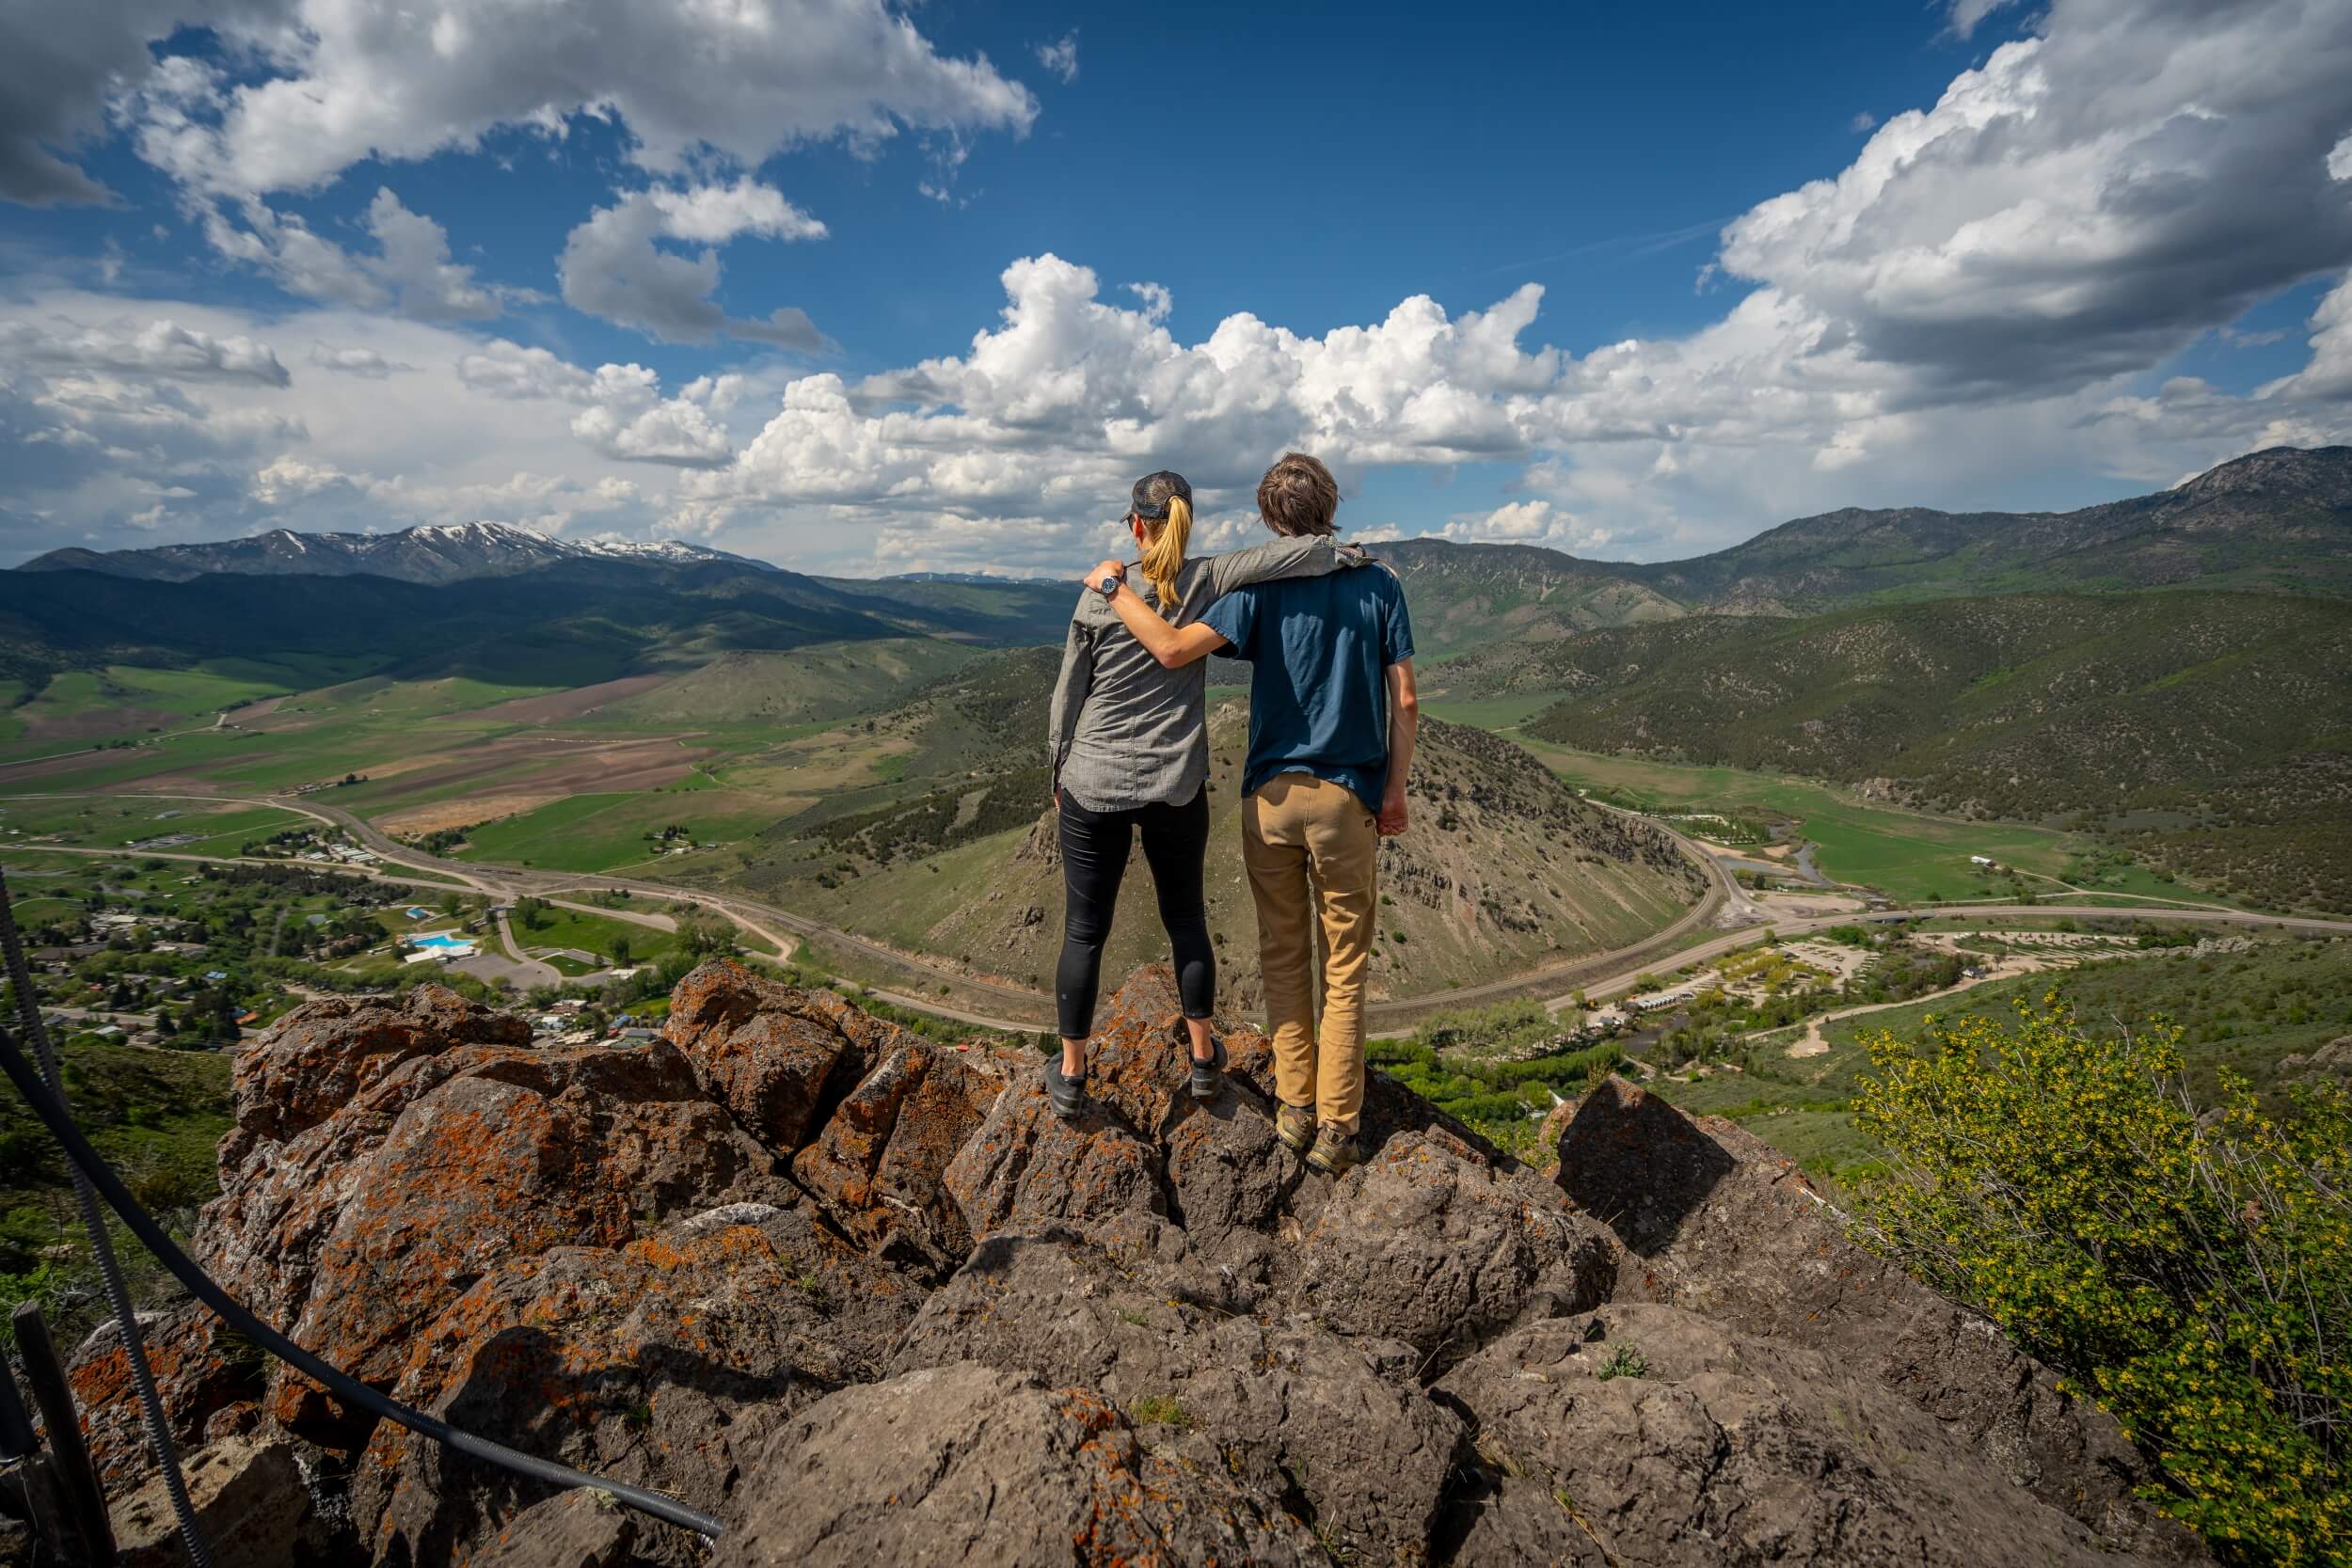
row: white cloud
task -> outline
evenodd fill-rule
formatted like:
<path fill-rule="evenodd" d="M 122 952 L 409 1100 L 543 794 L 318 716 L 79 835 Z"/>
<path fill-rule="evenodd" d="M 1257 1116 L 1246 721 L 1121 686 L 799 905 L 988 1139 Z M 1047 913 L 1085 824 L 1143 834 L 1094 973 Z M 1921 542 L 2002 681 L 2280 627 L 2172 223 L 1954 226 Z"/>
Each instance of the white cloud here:
<path fill-rule="evenodd" d="M 2326 178 L 2328 150 L 2345 132 L 2344 81 L 2352 80 L 2352 7 L 2263 0 L 2222 6 L 2136 0 L 2055 0 L 2034 37 L 1999 46 L 1980 69 L 1961 73 L 1932 108 L 1891 117 L 1845 172 L 1761 203 L 1726 229 L 1721 266 L 1791 301 L 1829 344 L 1849 339 L 1895 399 L 1914 403 L 2073 391 L 2104 377 L 2145 370 L 2281 289 L 2352 261 L 2352 207 Z M 1981 20 L 1984 7 L 1963 7 L 1954 24 Z"/>
<path fill-rule="evenodd" d="M 664 187 L 625 193 L 615 206 L 599 209 L 570 232 L 557 264 L 564 298 L 573 308 L 637 330 L 663 342 L 707 343 L 721 334 L 816 353 L 832 345 L 800 308 L 784 307 L 760 319 L 734 318 L 711 298 L 721 280 L 721 266 L 715 244 L 747 232 L 788 241 L 824 237 L 826 226 L 789 204 L 772 188 L 744 178 L 728 186 Z M 691 258 L 660 247 L 662 238 L 707 244 Z"/>
<path fill-rule="evenodd" d="M 1074 29 L 1057 41 L 1037 46 L 1035 54 L 1040 65 L 1065 83 L 1074 82 L 1079 72 L 1076 33 Z"/>
<path fill-rule="evenodd" d="M 613 459 L 697 467 L 723 467 L 733 458 L 733 441 L 715 418 L 734 405 L 742 391 L 742 378 L 733 375 L 699 378 L 670 399 L 658 399 L 650 373 L 625 394 L 590 407 L 572 420 L 571 431 L 591 448 Z"/>
<path fill-rule="evenodd" d="M 125 372 L 198 379 L 244 379 L 280 388 L 290 384 L 290 375 L 270 346 L 243 335 L 216 337 L 167 319 L 155 319 L 137 328 L 120 321 L 92 325 L 62 321 L 49 323 L 23 320 L 0 323 L 0 352 L 22 363 L 45 368 Z"/>
<path fill-rule="evenodd" d="M 2330 150 L 2326 161 L 2326 168 L 2331 180 L 2338 182 L 2352 182 L 2352 133 L 2347 133 Z"/>
<path fill-rule="evenodd" d="M 901 128 L 1025 131 L 1038 111 L 1034 97 L 982 58 L 942 57 L 907 17 L 880 0 L 737 0 L 733 3 L 649 6 L 635 0 L 580 0 L 553 7 L 453 0 L 415 7 L 399 0 L 290 0 L 281 8 L 221 5 L 215 25 L 265 66 L 266 77 L 223 87 L 197 112 L 150 112 L 162 134 L 144 139 L 146 155 L 193 188 L 233 196 L 318 188 L 367 157 L 402 162 L 477 147 L 491 129 L 519 125 L 560 135 L 571 115 L 613 115 L 627 127 L 635 161 L 660 173 L 683 169 L 704 149 L 750 166 L 796 143 L 843 136 L 870 147 Z M 166 37 L 185 8 L 144 4 L 109 32 L 111 51 L 76 71 L 92 76 L 132 58 L 131 49 Z"/>
<path fill-rule="evenodd" d="M 488 319 L 502 313 L 509 302 L 537 297 L 529 292 L 478 283 L 472 267 L 452 261 L 446 230 L 428 217 L 409 211 L 389 188 L 379 188 L 366 211 L 363 224 L 378 246 L 374 255 L 357 254 L 315 233 L 299 216 L 279 213 L 256 199 L 239 204 L 242 224 L 216 203 L 204 207 L 203 224 L 208 242 L 222 255 L 267 273 L 287 292 L 307 299 L 374 309 L 390 309 L 422 322 L 453 322 Z"/>
<path fill-rule="evenodd" d="M 1857 134 L 1870 132 L 1878 123 L 1877 116 L 1867 111 L 1859 111 L 1851 118 L 1850 128 Z"/>
<path fill-rule="evenodd" d="M 1454 519 L 1432 533 L 1457 542 L 1496 543 L 1534 545 L 1570 552 L 1600 550 L 1613 540 L 1612 530 L 1588 524 L 1546 499 L 1537 499 L 1508 503 L 1480 516 Z"/>
<path fill-rule="evenodd" d="M 413 371 L 415 367 L 388 360 L 376 350 L 361 347 L 332 347 L 323 342 L 314 341 L 308 361 L 315 366 L 341 373 L 373 379 L 382 379 L 396 372 Z"/>
<path fill-rule="evenodd" d="M 1963 40 L 1972 36 L 1976 28 L 1991 15 L 2014 4 L 2017 0 L 1950 0 L 1948 24 L 1953 33 Z"/>

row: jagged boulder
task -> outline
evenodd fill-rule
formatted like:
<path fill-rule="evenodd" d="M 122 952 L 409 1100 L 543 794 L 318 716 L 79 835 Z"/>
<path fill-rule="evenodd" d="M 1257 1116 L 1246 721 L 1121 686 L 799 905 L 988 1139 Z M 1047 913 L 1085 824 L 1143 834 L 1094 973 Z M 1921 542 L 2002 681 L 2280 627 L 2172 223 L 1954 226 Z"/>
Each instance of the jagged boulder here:
<path fill-rule="evenodd" d="M 850 1238 L 868 1248 L 902 1254 L 936 1273 L 951 1272 L 972 1247 L 973 1236 L 961 1209 L 945 1185 L 946 1168 L 995 1103 L 1015 1064 L 981 1046 L 946 1047 L 909 1034 L 893 1042 L 862 1082 L 838 1103 L 816 1137 L 792 1159 L 792 1175 Z"/>
<path fill-rule="evenodd" d="M 1988 1320 L 1939 1295 L 1850 1239 L 1845 1225 L 1788 1159 L 1726 1120 L 1690 1117 L 1632 1085 L 1614 1079 L 1555 1116 L 1561 1130 L 1557 1183 L 1580 1208 L 1605 1220 L 1627 1250 L 1617 1271 L 1614 1300 L 1671 1304 L 1729 1329 L 1822 1354 L 1840 1367 L 1866 1372 L 1931 1414 L 1997 1464 L 2010 1484 L 2080 1519 L 2098 1535 L 2156 1560 L 2199 1551 L 2186 1532 L 2157 1519 L 2134 1495 L 2156 1477 L 2109 1418 L 2060 1390 L 2054 1373 L 2014 1348 Z"/>
<path fill-rule="evenodd" d="M 190 1300 L 139 1315 L 142 1338 L 177 1443 L 190 1449 L 201 1444 L 223 1415 L 249 1409 L 262 1393 L 265 1370 L 262 1353 L 248 1341 L 229 1332 L 212 1312 Z M 117 1323 L 110 1320 L 94 1330 L 73 1353 L 68 1378 L 83 1416 L 86 1442 L 102 1482 L 110 1495 L 134 1489 L 152 1473 L 152 1461 L 127 1353 Z"/>
<path fill-rule="evenodd" d="M 875 1563 L 1074 1564 L 1094 1568 L 1146 1564 L 1306 1565 L 1328 1560 L 1309 1528 L 1216 1468 L 1186 1463 L 1146 1445 L 1126 1415 L 1095 1394 L 968 1362 L 909 1373 L 830 1396 L 788 1423 L 736 1495 L 711 1568 L 868 1568 Z"/>
<path fill-rule="evenodd" d="M 769 1147 L 787 1154 L 801 1148 L 904 1033 L 825 991 L 801 990 L 753 974 L 733 960 L 716 960 L 697 968 L 675 986 L 662 1037 L 683 1053 L 708 1096 L 725 1107 L 746 1130 Z"/>
<path fill-rule="evenodd" d="M 528 1020 L 464 998 L 443 987 L 427 983 L 396 999 L 328 997 L 303 1003 L 237 1055 L 233 1080 L 234 1126 L 219 1151 L 224 1171 L 238 1166 L 254 1145 L 265 1142 L 283 1143 L 335 1115 L 407 1060 L 469 1045 L 528 1046 L 532 1037 Z"/>
<path fill-rule="evenodd" d="M 1458 1499 L 1447 1540 L 1456 1561 L 1669 1568 L 1766 1562 L 1830 1568 L 1978 1568 L 1981 1565 L 2115 1566 L 2114 1546 L 2063 1509 L 2019 1492 L 1963 1429 L 1941 1421 L 1868 1373 L 1815 1351 L 1739 1333 L 1692 1311 L 1656 1306 L 1613 1306 L 1584 1316 L 1532 1323 L 1470 1357 L 1441 1383 L 1440 1394 L 1472 1415 L 1483 1486 Z"/>
<path fill-rule="evenodd" d="M 183 1455 L 183 1473 L 199 1525 L 217 1563 L 283 1564 L 285 1568 L 326 1568 L 339 1560 L 339 1543 L 312 1505 L 294 1444 L 230 1437 Z M 119 1549 L 118 1568 L 180 1568 L 188 1561 L 165 1481 L 159 1475 L 111 1507 L 111 1524 Z"/>
<path fill-rule="evenodd" d="M 397 1377 L 416 1335 L 485 1273 L 556 1246 L 621 1246 L 661 1219 L 738 1200 L 795 1201 L 775 1159 L 702 1095 L 682 1055 L 658 1039 L 641 1047 L 536 1051 L 471 1047 L 403 1065 L 356 1105 L 350 1123 L 339 1115 L 281 1148 L 266 1178 L 217 1201 L 219 1223 L 197 1240 L 224 1279 L 264 1286 L 240 1293 L 275 1303 L 296 1340 L 363 1381 L 386 1386 Z M 273 1411 L 284 1425 L 333 1447 L 354 1446 L 372 1423 L 294 1373 L 273 1382 Z M 377 1140 L 364 1135 L 403 1101 Z M 419 1094 L 410 1079 L 434 1081 Z"/>
<path fill-rule="evenodd" d="M 1291 1306 L 1341 1332 L 1394 1338 L 1413 1345 L 1431 1366 L 1442 1366 L 1518 1322 L 1586 1309 L 1605 1299 L 1614 1279 L 1616 1248 L 1605 1231 L 1564 1201 L 1559 1191 L 1518 1172 L 1502 1172 L 1441 1130 L 1394 1134 L 1364 1164 L 1343 1180 L 1304 1235 Z"/>
<path fill-rule="evenodd" d="M 1122 1214 L 1163 1212 L 1156 1150 L 1098 1105 L 1078 1124 L 1065 1122 L 1053 1112 L 1041 1086 L 1041 1067 L 1021 1069 L 945 1171 L 944 1185 L 975 1240 L 1060 1220 L 1084 1224 Z"/>
<path fill-rule="evenodd" d="M 1422 1396 L 1412 1376 L 1420 1353 L 1394 1339 L 1346 1339 L 1301 1317 L 1266 1323 L 1170 1299 L 1079 1231 L 1060 1227 L 985 1241 L 955 1278 L 928 1299 L 896 1352 L 893 1373 L 973 1360 L 1091 1389 L 1175 1443 L 1174 1452 L 1227 1473 L 1323 1528 L 1329 1542 L 1379 1561 L 1419 1561 L 1454 1466 L 1463 1426 L 1456 1415 Z"/>
<path fill-rule="evenodd" d="M 705 1509 L 722 1504 L 763 1438 L 795 1410 L 845 1385 L 880 1376 L 890 1347 L 920 1305 L 920 1291 L 795 1212 L 742 1203 L 696 1216 L 619 1248 L 562 1247 L 522 1259 L 482 1279 L 434 1322 L 411 1349 L 392 1395 L 478 1435 L 630 1482 L 661 1487 Z M 545 1496 L 545 1488 L 383 1423 L 358 1467 L 352 1500 L 355 1521 L 379 1560 L 421 1564 L 459 1560 L 498 1535 L 504 1520 Z M 640 1549 L 681 1546 L 669 1529 Z"/>

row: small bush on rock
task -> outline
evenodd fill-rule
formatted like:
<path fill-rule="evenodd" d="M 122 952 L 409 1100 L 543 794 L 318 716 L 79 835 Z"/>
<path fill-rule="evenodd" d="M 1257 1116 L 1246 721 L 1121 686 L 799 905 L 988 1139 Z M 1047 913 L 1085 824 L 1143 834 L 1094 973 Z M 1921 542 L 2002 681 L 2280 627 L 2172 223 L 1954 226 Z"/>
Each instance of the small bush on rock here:
<path fill-rule="evenodd" d="M 2265 1117 L 2245 1082 L 2224 1077 L 2218 1106 L 2201 1111 L 2184 1088 L 2179 1030 L 2169 1025 L 2109 1040 L 2081 1030 L 2064 1006 L 2046 1002 L 2004 1023 L 1975 1017 L 1933 1022 L 1917 1050 L 1883 1034 L 1868 1043 L 1875 1075 L 1861 1082 L 1856 1121 L 1893 1153 L 1890 1177 L 1863 1196 L 1864 1237 L 1938 1289 L 1981 1307 L 2022 1345 L 2098 1401 L 2162 1465 L 2170 1485 L 2150 1499 L 2203 1532 L 2226 1563 L 2340 1564 L 2352 1553 L 2352 1495 L 2344 1470 L 2352 1417 L 2352 1100 L 2340 1087 L 2302 1093 L 2285 1121 Z"/>

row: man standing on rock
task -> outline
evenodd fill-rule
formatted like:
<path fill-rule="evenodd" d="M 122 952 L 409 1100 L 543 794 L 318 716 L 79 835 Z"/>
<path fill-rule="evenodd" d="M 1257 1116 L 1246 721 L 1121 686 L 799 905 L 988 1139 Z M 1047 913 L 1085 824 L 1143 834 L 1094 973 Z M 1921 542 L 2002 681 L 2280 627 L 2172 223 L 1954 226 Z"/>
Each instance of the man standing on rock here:
<path fill-rule="evenodd" d="M 1376 922 L 1377 839 L 1407 829 L 1406 784 L 1418 726 L 1409 615 L 1398 578 L 1386 568 L 1251 585 L 1226 594 L 1196 623 L 1174 629 L 1134 594 L 1120 594 L 1112 605 L 1139 641 L 1170 669 L 1222 652 L 1253 664 L 1249 745 L 1243 784 L 1244 854 L 1259 924 L 1262 969 L 1276 1064 L 1279 1135 L 1311 1165 L 1334 1176 L 1356 1164 L 1364 1078 L 1364 996 Z M 1284 536 L 1331 535 L 1340 496 L 1328 468 L 1312 456 L 1293 452 L 1266 471 L 1257 493 L 1262 520 Z M 1324 953 L 1319 1031 L 1314 963 L 1318 927 Z"/>

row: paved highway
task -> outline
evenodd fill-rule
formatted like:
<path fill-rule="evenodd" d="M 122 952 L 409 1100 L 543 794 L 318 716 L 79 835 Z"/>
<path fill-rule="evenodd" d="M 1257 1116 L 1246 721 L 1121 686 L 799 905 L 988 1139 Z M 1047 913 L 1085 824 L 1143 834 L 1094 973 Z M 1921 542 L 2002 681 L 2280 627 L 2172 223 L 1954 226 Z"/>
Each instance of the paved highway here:
<path fill-rule="evenodd" d="M 951 988 L 944 998 L 877 989 L 875 995 L 898 1005 L 980 1026 L 1023 1032 L 1051 1026 L 1050 997 L 1029 988 L 971 977 L 956 970 L 743 895 L 624 877 L 593 877 L 446 859 L 399 844 L 347 811 L 307 797 L 154 794 L 148 799 L 201 800 L 286 809 L 339 828 L 391 864 L 456 879 L 475 891 L 501 899 L 581 889 L 622 888 L 651 897 L 689 901 L 716 910 L 788 956 L 796 943 L 778 932 L 825 941 L 930 990 Z M 1594 999 L 1621 994 L 1645 972 L 1711 959 L 1753 942 L 1767 925 L 1783 936 L 1804 935 L 1888 915 L 1842 913 L 1793 918 L 1767 916 L 1713 856 L 1661 824 L 1651 822 L 1705 869 L 1709 888 L 1699 903 L 1677 922 L 1632 945 L 1512 977 L 1422 996 L 1375 1001 L 1366 1010 L 1374 1028 L 1392 1032 L 1434 1013 L 1524 995 L 1551 993 L 1547 1006 L 1564 1006 L 1576 990 Z M 2352 935 L 2352 922 L 2201 908 L 2113 908 L 1987 903 L 1912 909 L 1908 914 L 1996 919 L 2067 914 L 2079 920 L 2133 919 Z M 116 848 L 93 850 L 22 842 L 22 850 L 115 856 L 136 854 L 177 860 L 233 861 L 241 857 Z M 1723 934 L 1685 946 L 1692 932 L 1708 925 L 1724 926 Z M 447 885 L 377 870 L 372 873 L 410 886 Z M 993 1014 L 949 1004 L 981 998 Z"/>

